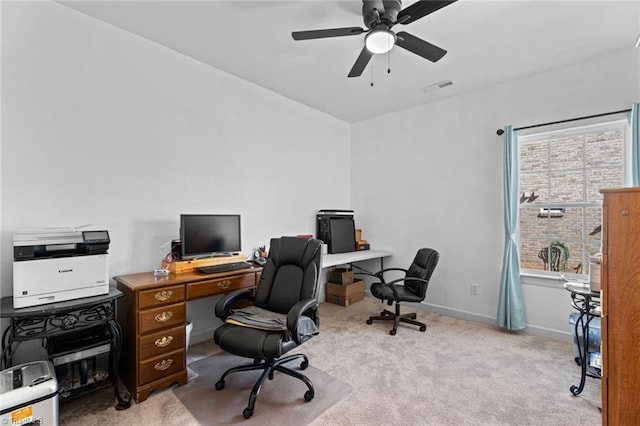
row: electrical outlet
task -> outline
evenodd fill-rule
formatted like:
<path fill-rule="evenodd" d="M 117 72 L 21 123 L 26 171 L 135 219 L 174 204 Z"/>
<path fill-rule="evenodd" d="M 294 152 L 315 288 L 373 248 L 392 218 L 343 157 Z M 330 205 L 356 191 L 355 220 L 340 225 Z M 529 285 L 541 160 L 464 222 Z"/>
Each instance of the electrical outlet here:
<path fill-rule="evenodd" d="M 473 282 L 470 286 L 470 294 L 476 296 L 478 295 L 478 292 L 479 288 L 478 284 L 474 283 Z"/>

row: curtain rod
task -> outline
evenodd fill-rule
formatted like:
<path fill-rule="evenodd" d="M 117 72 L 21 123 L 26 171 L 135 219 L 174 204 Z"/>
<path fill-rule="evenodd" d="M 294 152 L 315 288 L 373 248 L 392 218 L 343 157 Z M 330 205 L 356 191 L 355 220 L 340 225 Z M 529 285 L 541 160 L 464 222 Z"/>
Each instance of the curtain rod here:
<path fill-rule="evenodd" d="M 622 110 L 604 113 L 574 118 L 552 122 L 538 124 L 520 127 L 513 130 L 515 131 L 552 125 L 581 120 L 600 117 L 604 116 L 617 114 L 624 113 L 631 111 L 631 109 Z M 495 133 L 499 136 L 504 133 L 504 129 L 498 129 Z"/>

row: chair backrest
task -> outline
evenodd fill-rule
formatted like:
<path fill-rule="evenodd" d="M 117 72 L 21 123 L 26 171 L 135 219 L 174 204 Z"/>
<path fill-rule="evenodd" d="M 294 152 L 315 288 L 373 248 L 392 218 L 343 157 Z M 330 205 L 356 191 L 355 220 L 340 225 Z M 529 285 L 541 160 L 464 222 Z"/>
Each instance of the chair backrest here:
<path fill-rule="evenodd" d="M 313 239 L 293 237 L 271 238 L 268 258 L 261 275 L 254 300 L 256 306 L 273 311 L 285 314 L 299 301 L 305 299 L 315 298 L 317 292 L 321 266 L 321 241 Z"/>
<path fill-rule="evenodd" d="M 425 298 L 429 280 L 439 260 L 439 252 L 430 248 L 421 248 L 418 251 L 412 263 L 407 271 L 404 284 L 405 288 L 423 299 Z M 411 280 L 411 277 L 419 278 L 426 281 L 426 282 Z"/>

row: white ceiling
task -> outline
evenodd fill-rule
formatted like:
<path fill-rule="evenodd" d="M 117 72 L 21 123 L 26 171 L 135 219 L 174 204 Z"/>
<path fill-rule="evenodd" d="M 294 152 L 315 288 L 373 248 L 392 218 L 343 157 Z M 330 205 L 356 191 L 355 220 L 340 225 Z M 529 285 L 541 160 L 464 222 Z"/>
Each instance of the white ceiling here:
<path fill-rule="evenodd" d="M 461 0 L 408 25 L 397 25 L 393 31 L 405 31 L 446 49 L 449 53 L 437 63 L 432 63 L 396 46 L 389 55 L 376 55 L 359 78 L 346 78 L 363 45 L 364 35 L 301 41 L 293 41 L 291 31 L 359 26 L 364 28 L 360 0 L 328 1 L 310 0 L 216 1 L 154 0 L 132 1 L 60 1 L 69 7 L 175 50 L 224 71 L 348 122 L 359 121 L 522 76 L 558 67 L 633 46 L 640 31 L 640 1 L 507 1 Z M 424 90 L 429 85 L 451 79 L 455 84 L 444 89 Z M 390 59 L 391 73 L 387 74 L 387 64 Z M 415 2 L 405 0 L 403 7 Z"/>

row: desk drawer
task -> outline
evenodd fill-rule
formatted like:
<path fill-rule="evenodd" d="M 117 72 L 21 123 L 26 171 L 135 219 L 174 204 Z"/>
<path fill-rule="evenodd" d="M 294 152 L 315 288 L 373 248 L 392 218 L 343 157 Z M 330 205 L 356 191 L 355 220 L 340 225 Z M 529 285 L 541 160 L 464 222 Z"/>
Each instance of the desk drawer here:
<path fill-rule="evenodd" d="M 185 301 L 185 294 L 184 285 L 166 287 L 150 290 L 139 291 L 139 309 L 144 309 L 152 307 Z"/>
<path fill-rule="evenodd" d="M 173 352 L 141 362 L 139 372 L 141 385 L 146 384 L 184 370 L 185 366 L 185 353 L 183 349 Z"/>
<path fill-rule="evenodd" d="M 185 324 L 185 303 L 180 303 L 178 304 L 164 306 L 139 312 L 139 322 L 140 334 L 142 334 L 153 331 Z"/>
<path fill-rule="evenodd" d="M 256 284 L 256 274 L 254 273 L 222 278 L 196 283 L 189 284 L 187 289 L 188 299 L 203 297 L 224 293 L 235 290 L 245 288 L 253 288 Z"/>
<path fill-rule="evenodd" d="M 184 324 L 168 330 L 164 330 L 140 337 L 140 359 L 143 360 L 168 352 L 184 348 L 185 344 L 185 328 Z"/>

